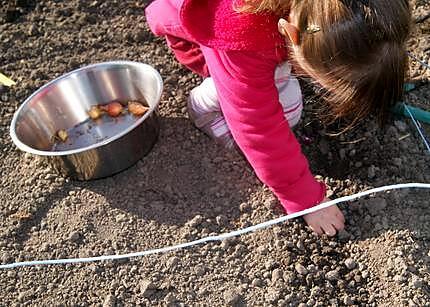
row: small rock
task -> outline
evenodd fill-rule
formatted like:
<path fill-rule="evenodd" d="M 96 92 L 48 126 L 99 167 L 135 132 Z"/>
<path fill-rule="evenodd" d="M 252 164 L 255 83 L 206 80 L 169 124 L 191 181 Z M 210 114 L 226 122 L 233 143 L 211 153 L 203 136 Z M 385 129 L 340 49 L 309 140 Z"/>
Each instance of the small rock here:
<path fill-rule="evenodd" d="M 220 247 L 224 250 L 227 250 L 229 248 L 230 244 L 229 240 L 222 240 L 221 245 L 220 243 Z"/>
<path fill-rule="evenodd" d="M 276 262 L 274 260 L 270 259 L 265 262 L 265 267 L 267 270 L 271 270 L 272 269 L 276 266 Z"/>
<path fill-rule="evenodd" d="M 171 305 L 175 303 L 176 303 L 177 299 L 176 298 L 172 293 L 168 293 L 164 299 L 164 302 L 169 305 Z"/>
<path fill-rule="evenodd" d="M 7 277 L 11 278 L 15 278 L 16 274 L 17 273 L 13 270 L 10 270 L 9 272 L 8 270 Z"/>
<path fill-rule="evenodd" d="M 110 295 L 107 295 L 105 299 L 104 298 L 103 307 L 112 307 L 116 306 L 116 299 L 112 294 L 108 294 Z"/>
<path fill-rule="evenodd" d="M 273 199 L 274 198 L 269 198 L 264 201 L 264 205 L 267 209 L 272 210 L 277 206 L 277 200 Z"/>
<path fill-rule="evenodd" d="M 311 289 L 310 294 L 311 292 L 311 297 L 315 297 L 319 295 L 320 294 L 322 289 L 318 286 L 315 286 Z"/>
<path fill-rule="evenodd" d="M 228 220 L 225 216 L 221 215 L 220 215 L 216 217 L 216 223 L 220 226 L 225 226 L 227 224 Z"/>
<path fill-rule="evenodd" d="M 262 280 L 258 278 L 254 278 L 252 281 L 252 286 L 257 287 L 262 287 L 263 285 L 263 284 Z"/>
<path fill-rule="evenodd" d="M 257 252 L 262 255 L 263 255 L 267 254 L 268 250 L 266 246 L 262 245 L 257 248 Z"/>
<path fill-rule="evenodd" d="M 201 277 L 199 276 L 203 276 L 206 272 L 207 271 L 205 267 L 201 265 L 197 265 L 195 268 L 195 272 L 196 276 Z"/>
<path fill-rule="evenodd" d="M 188 225 L 191 227 L 196 227 L 200 225 L 203 221 L 203 217 L 200 215 L 196 215 L 193 219 L 188 222 Z"/>
<path fill-rule="evenodd" d="M 333 270 L 328 272 L 327 273 L 325 276 L 326 279 L 330 281 L 334 281 L 339 279 L 339 272 L 337 270 Z"/>
<path fill-rule="evenodd" d="M 238 306 L 241 304 L 242 300 L 242 299 L 241 295 L 234 290 L 232 289 L 230 289 L 225 292 L 224 293 L 224 300 L 227 305 L 232 306 Z"/>
<path fill-rule="evenodd" d="M 20 302 L 24 302 L 27 298 L 27 292 L 23 291 L 24 292 L 20 292 L 18 295 L 17 300 Z"/>
<path fill-rule="evenodd" d="M 278 281 L 283 280 L 283 273 L 281 269 L 277 268 L 278 269 L 273 270 L 272 274 L 271 278 L 272 276 L 272 282 L 274 283 Z"/>
<path fill-rule="evenodd" d="M 295 269 L 298 273 L 302 275 L 306 275 L 308 272 L 308 271 L 302 264 L 298 263 L 296 264 L 295 265 Z"/>
<path fill-rule="evenodd" d="M 413 276 L 411 281 L 411 285 L 416 289 L 420 289 L 422 288 L 424 283 L 423 282 L 419 277 L 415 276 Z"/>
<path fill-rule="evenodd" d="M 357 264 L 352 258 L 349 258 L 345 260 L 345 266 L 349 269 L 351 270 L 355 268 Z"/>
<path fill-rule="evenodd" d="M 350 306 L 354 304 L 354 302 L 352 298 L 350 296 L 346 295 L 343 300 L 344 304 L 348 306 Z"/>
<path fill-rule="evenodd" d="M 70 233 L 68 238 L 69 240 L 69 241 L 73 242 L 77 242 L 79 241 L 81 237 L 81 233 L 78 231 L 74 231 Z"/>
<path fill-rule="evenodd" d="M 175 256 L 174 256 L 170 258 L 169 258 L 166 263 L 166 266 L 171 269 L 172 268 L 176 266 L 179 262 L 179 258 Z"/>
<path fill-rule="evenodd" d="M 241 212 L 245 212 L 251 209 L 251 206 L 247 203 L 241 203 L 239 207 L 239 208 Z"/>
<path fill-rule="evenodd" d="M 118 223 L 125 222 L 129 219 L 127 219 L 127 215 L 122 213 L 119 214 L 115 216 L 115 221 Z"/>
<path fill-rule="evenodd" d="M 142 295 L 146 298 L 148 298 L 155 292 L 156 288 L 156 287 L 151 281 L 147 280 L 143 280 L 140 284 L 140 291 Z"/>
<path fill-rule="evenodd" d="M 50 246 L 50 244 L 46 242 L 42 243 L 40 247 L 40 251 L 45 252 L 47 252 L 49 250 Z"/>
<path fill-rule="evenodd" d="M 299 240 L 296 245 L 296 247 L 300 250 L 304 250 L 305 248 L 304 242 L 301 240 Z"/>

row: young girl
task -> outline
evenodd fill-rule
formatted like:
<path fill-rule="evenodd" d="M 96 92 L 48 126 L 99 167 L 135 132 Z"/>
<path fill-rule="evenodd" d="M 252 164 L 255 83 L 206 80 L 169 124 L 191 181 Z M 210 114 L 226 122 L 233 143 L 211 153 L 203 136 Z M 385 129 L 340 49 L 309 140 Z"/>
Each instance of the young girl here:
<path fill-rule="evenodd" d="M 326 200 L 324 184 L 315 180 L 309 169 L 308 164 L 290 127 L 296 123 L 301 110 L 301 97 L 297 81 L 289 75 L 290 70 L 286 60 L 311 77 L 326 90 L 326 100 L 333 118 L 348 117 L 355 122 L 371 113 L 384 117 L 391 104 L 401 97 L 407 59 L 404 44 L 409 32 L 410 14 L 407 0 L 169 0 L 155 0 L 146 8 L 146 17 L 151 29 L 156 35 L 163 36 L 179 61 L 193 71 L 206 78 L 202 84 L 191 92 L 189 102 L 190 114 L 196 125 L 215 138 L 226 140 L 231 135 L 250 163 L 258 176 L 277 196 L 288 213 L 296 212 L 316 205 Z M 336 205 L 326 209 L 304 216 L 305 221 L 317 233 L 332 236 L 344 227 L 344 217 Z M 224 119 L 229 128 L 222 128 Z"/>

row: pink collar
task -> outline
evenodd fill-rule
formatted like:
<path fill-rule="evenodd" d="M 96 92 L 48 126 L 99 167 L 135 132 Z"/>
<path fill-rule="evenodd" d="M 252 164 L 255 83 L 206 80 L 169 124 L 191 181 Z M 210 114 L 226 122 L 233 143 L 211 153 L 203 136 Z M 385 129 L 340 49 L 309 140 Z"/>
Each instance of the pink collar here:
<path fill-rule="evenodd" d="M 279 17 L 273 14 L 248 14 L 236 12 L 233 7 L 234 0 L 184 0 L 181 8 L 180 15 L 181 21 L 188 34 L 201 44 L 213 48 L 224 50 L 241 50 L 258 51 L 276 48 L 286 48 L 286 44 L 284 38 L 278 33 L 277 24 Z"/>

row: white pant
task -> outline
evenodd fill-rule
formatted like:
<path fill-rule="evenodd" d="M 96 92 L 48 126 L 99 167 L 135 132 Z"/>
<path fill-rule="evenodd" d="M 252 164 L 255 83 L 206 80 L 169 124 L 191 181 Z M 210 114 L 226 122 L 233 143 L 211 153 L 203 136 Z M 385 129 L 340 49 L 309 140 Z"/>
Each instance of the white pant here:
<path fill-rule="evenodd" d="M 229 129 L 222 114 L 219 104 L 216 89 L 213 81 L 210 77 L 205 79 L 202 83 L 191 91 L 188 101 L 188 108 L 189 116 L 196 126 L 210 136 L 227 147 L 234 147 L 234 142 Z M 275 84 L 278 90 L 279 96 L 279 100 L 283 108 L 285 117 L 291 128 L 299 122 L 303 108 L 301 91 L 299 83 L 297 79 L 291 75 L 291 64 L 284 62 L 277 67 L 275 71 Z"/>

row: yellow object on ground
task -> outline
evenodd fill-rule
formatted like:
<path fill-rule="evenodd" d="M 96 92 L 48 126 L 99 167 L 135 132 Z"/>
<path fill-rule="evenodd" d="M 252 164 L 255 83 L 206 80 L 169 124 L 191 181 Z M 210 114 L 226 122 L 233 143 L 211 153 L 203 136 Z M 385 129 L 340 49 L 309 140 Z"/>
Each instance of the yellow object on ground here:
<path fill-rule="evenodd" d="M 0 84 L 2 84 L 6 86 L 10 87 L 16 84 L 15 82 L 1 73 L 0 74 Z"/>

